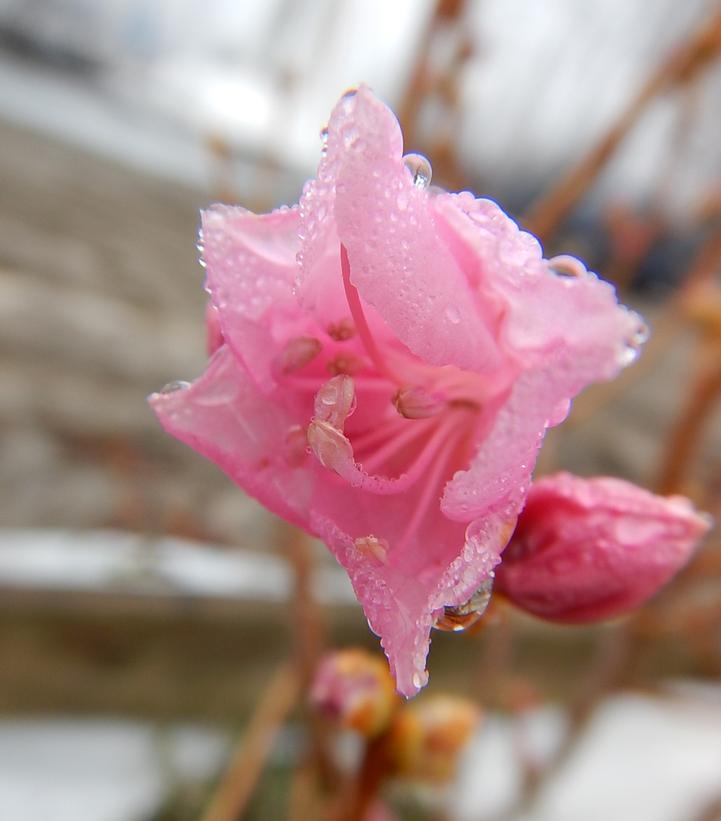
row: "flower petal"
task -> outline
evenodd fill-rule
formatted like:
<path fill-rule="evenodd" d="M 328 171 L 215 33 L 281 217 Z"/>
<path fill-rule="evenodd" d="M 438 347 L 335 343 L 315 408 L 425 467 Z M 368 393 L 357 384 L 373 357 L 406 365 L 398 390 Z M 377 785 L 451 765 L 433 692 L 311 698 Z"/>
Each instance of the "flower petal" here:
<path fill-rule="evenodd" d="M 355 94 L 345 96 L 336 107 L 329 122 L 327 151 L 319 166 L 317 179 L 306 188 L 301 203 L 304 238 L 300 276 L 306 281 L 312 278 L 326 248 L 339 240 L 346 245 L 351 263 L 352 281 L 365 301 L 375 307 L 399 339 L 430 364 L 453 364 L 470 370 L 489 372 L 498 367 L 499 355 L 493 337 L 476 308 L 464 276 L 436 230 L 429 204 L 432 195 L 415 185 L 402 160 L 402 139 L 396 118 L 366 87 L 361 86 Z M 335 216 L 335 227 L 329 218 Z"/>
<path fill-rule="evenodd" d="M 600 280 L 578 263 L 579 276 L 560 276 L 542 256 L 541 248 L 535 237 L 523 231 L 492 201 L 474 198 L 469 192 L 459 194 L 440 194 L 433 201 L 439 227 L 460 266 L 473 284 L 476 297 L 482 304 L 495 304 L 500 317 L 499 341 L 508 352 L 515 354 L 525 368 L 544 364 L 548 351 L 562 344 L 573 348 L 594 349 L 605 364 L 589 381 L 611 378 L 621 367 L 634 359 L 635 350 L 643 340 L 646 330 L 639 316 L 618 304 L 613 286 Z"/>
<path fill-rule="evenodd" d="M 617 616 L 637 606 L 654 594 L 683 566 L 710 525 L 706 519 L 695 512 L 688 500 L 680 497 L 662 498 L 622 480 L 604 477 L 584 479 L 564 473 L 540 479 L 532 486 L 523 512 L 497 574 L 497 589 L 506 594 L 514 604 L 540 617 L 558 621 L 579 623 Z"/>
<path fill-rule="evenodd" d="M 303 527 L 307 527 L 310 489 L 302 471 L 297 465 L 297 447 L 291 452 L 286 449 L 298 420 L 295 414 L 262 395 L 227 346 L 223 345 L 211 358 L 204 374 L 190 386 L 169 392 L 154 393 L 148 400 L 165 430 L 215 463 L 243 488 L 275 513 Z"/>
<path fill-rule="evenodd" d="M 279 348 L 288 337 L 302 335 L 309 324 L 308 320 L 299 317 L 292 288 L 296 277 L 296 256 L 299 246 L 298 230 L 299 216 L 297 208 L 280 210 L 264 215 L 257 215 L 242 208 L 216 205 L 202 213 L 202 255 L 206 270 L 206 286 L 210 294 L 212 304 L 218 312 L 222 337 L 261 386 L 273 386 L 272 363 Z"/>

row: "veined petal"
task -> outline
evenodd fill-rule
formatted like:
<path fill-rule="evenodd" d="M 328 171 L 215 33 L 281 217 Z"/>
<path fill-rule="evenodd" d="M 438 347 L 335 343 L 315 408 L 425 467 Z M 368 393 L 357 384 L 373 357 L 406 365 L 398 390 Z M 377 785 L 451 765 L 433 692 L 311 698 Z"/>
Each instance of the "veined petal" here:
<path fill-rule="evenodd" d="M 188 387 L 150 395 L 150 404 L 166 431 L 214 462 L 236 482 L 275 513 L 302 527 L 308 528 L 308 508 L 310 489 L 301 466 L 297 466 L 296 454 L 287 453 L 285 446 L 290 432 L 299 422 L 295 414 L 262 394 L 232 354 L 227 345 L 223 345 L 211 358 L 204 374 Z"/>
<path fill-rule="evenodd" d="M 298 315 L 293 289 L 296 273 L 296 255 L 300 242 L 298 236 L 299 216 L 297 208 L 274 211 L 270 214 L 258 215 L 239 207 L 216 205 L 202 213 L 202 256 L 206 271 L 206 284 L 212 304 L 218 313 L 222 337 L 260 385 L 266 387 L 273 385 L 272 366 L 274 358 L 285 340 L 292 336 L 300 336 L 311 323 L 305 318 Z"/>
<path fill-rule="evenodd" d="M 347 247 L 352 269 L 352 281 L 365 301 L 375 308 L 398 338 L 413 352 L 434 365 L 452 364 L 482 373 L 497 369 L 500 358 L 492 335 L 477 311 L 465 277 L 436 231 L 429 205 L 430 193 L 415 186 L 402 160 L 402 139 L 397 121 L 390 111 L 363 85 L 355 94 L 344 97 L 334 110 L 329 123 L 327 150 L 320 164 L 316 181 L 306 190 L 302 203 L 304 239 L 301 277 L 310 278 L 328 243 L 339 240 Z M 335 217 L 334 230 L 325 217 Z"/>
<path fill-rule="evenodd" d="M 602 371 L 594 374 L 588 381 L 611 378 L 624 366 L 635 358 L 633 348 L 639 346 L 646 331 L 641 317 L 618 304 L 613 286 L 589 272 L 579 262 L 580 275 L 559 275 L 542 256 L 541 248 L 535 237 L 523 231 L 492 201 L 474 198 L 470 193 L 441 194 L 433 200 L 437 223 L 456 259 L 474 286 L 475 298 L 483 305 L 495 305 L 501 318 L 498 330 L 499 342 L 526 368 L 542 365 L 549 351 L 563 345 L 573 348 L 594 349 L 605 364 Z"/>

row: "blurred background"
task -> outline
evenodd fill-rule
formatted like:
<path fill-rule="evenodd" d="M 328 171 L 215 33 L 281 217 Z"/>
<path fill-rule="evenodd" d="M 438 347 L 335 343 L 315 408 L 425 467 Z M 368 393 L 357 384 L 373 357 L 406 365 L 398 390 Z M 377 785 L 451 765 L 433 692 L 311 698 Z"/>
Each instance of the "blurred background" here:
<path fill-rule="evenodd" d="M 721 515 L 721 3 L 692 0 L 255 0 L 0 0 L 0 737 L 0 818 L 15 821 L 141 821 L 202 818 L 236 745 L 257 718 L 256 702 L 294 642 L 292 623 L 299 601 L 298 568 L 307 568 L 328 644 L 376 647 L 344 578 L 316 544 L 288 564 L 287 532 L 208 463 L 161 432 L 144 396 L 173 379 L 195 377 L 205 364 L 203 277 L 195 248 L 199 209 L 219 199 L 260 211 L 295 201 L 319 159 L 319 133 L 335 101 L 349 87 L 365 81 L 399 114 L 407 147 L 432 159 L 435 184 L 489 196 L 543 238 L 548 256 L 563 250 L 581 256 L 649 319 L 653 337 L 643 357 L 616 382 L 584 393 L 566 424 L 549 435 L 538 469 L 622 476 L 664 493 L 685 492 L 704 510 Z M 505 612 L 475 636 L 438 635 L 430 659 L 431 689 L 476 699 L 487 712 L 465 755 L 456 781 L 440 790 L 398 789 L 390 798 L 399 818 L 695 821 L 721 820 L 721 544 L 716 532 L 673 586 L 632 619 L 591 629 L 550 628 Z M 283 723 L 253 784 L 243 818 L 285 819 L 303 729 L 294 717 Z"/>

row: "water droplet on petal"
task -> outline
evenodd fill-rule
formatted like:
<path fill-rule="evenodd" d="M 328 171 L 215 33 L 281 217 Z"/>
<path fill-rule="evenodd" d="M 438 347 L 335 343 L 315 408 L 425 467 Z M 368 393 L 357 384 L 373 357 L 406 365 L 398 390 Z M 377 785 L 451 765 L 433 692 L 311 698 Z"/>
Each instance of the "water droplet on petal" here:
<path fill-rule="evenodd" d="M 410 173 L 415 186 L 419 188 L 426 189 L 430 184 L 432 176 L 432 168 L 428 159 L 421 154 L 411 153 L 403 157 L 404 164 Z"/>
<path fill-rule="evenodd" d="M 412 677 L 413 686 L 419 689 L 423 687 L 427 684 L 429 676 L 427 670 L 422 672 L 415 672 Z"/>
<path fill-rule="evenodd" d="M 181 380 L 175 380 L 168 383 L 161 388 L 160 393 L 163 394 L 170 394 L 179 391 L 185 390 L 190 387 L 190 382 Z"/>
<path fill-rule="evenodd" d="M 584 264 L 578 259 L 570 255 L 565 254 L 554 257 L 548 260 L 548 265 L 552 272 L 559 276 L 564 277 L 579 278 L 585 276 L 588 272 Z"/>
<path fill-rule="evenodd" d="M 649 328 L 640 316 L 631 310 L 630 314 L 636 321 L 636 326 L 632 333 L 625 341 L 619 356 L 619 364 L 623 367 L 630 365 L 638 358 L 642 347 L 649 337 Z"/>
<path fill-rule="evenodd" d="M 445 314 L 449 322 L 455 325 L 460 322 L 460 314 L 457 308 L 453 306 L 450 306 L 446 308 Z"/>
<path fill-rule="evenodd" d="M 348 149 L 355 147 L 363 147 L 358 145 L 360 138 L 360 133 L 356 127 L 350 127 L 343 132 L 343 140 L 345 148 Z"/>
<path fill-rule="evenodd" d="M 443 614 L 436 620 L 435 629 L 446 632 L 463 632 L 478 622 L 486 610 L 491 598 L 493 583 L 493 577 L 489 576 L 467 602 L 454 607 L 445 607 Z"/>

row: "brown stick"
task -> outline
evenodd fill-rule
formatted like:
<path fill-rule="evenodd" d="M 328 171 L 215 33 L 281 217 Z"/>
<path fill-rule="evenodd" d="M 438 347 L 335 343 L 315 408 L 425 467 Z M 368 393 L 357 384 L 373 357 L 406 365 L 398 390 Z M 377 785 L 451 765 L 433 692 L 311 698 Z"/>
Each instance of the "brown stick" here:
<path fill-rule="evenodd" d="M 297 528 L 282 521 L 280 539 L 281 547 L 293 572 L 294 586 L 289 614 L 293 636 L 294 659 L 303 693 L 308 693 L 327 637 L 321 610 L 315 598 L 312 587 L 314 560 L 306 535 Z M 337 775 L 329 753 L 326 728 L 314 711 L 310 710 L 305 698 L 300 706 L 300 719 L 307 731 L 308 743 L 304 758 L 299 764 L 289 802 L 289 817 L 302 817 L 306 807 L 317 803 L 318 786 L 331 787 L 337 782 Z"/>
<path fill-rule="evenodd" d="M 721 395 L 721 358 L 715 362 L 708 364 L 700 370 L 686 406 L 677 420 L 667 442 L 657 486 L 658 493 L 667 494 L 682 491 L 688 469 L 703 433 L 705 424 L 713 409 L 716 401 Z"/>
<path fill-rule="evenodd" d="M 532 810 L 543 786 L 571 759 L 581 740 L 595 709 L 602 699 L 616 687 L 623 676 L 625 665 L 632 651 L 631 632 L 626 624 L 608 630 L 599 640 L 593 662 L 579 689 L 580 695 L 568 710 L 570 726 L 566 736 L 552 760 L 540 772 L 533 770 L 526 771 L 520 797 L 517 806 L 506 817 L 521 815 Z"/>
<path fill-rule="evenodd" d="M 708 19 L 696 30 L 653 71 L 638 93 L 618 119 L 589 153 L 548 192 L 533 205 L 523 224 L 543 241 L 548 240 L 572 208 L 597 177 L 620 144 L 635 125 L 651 101 L 660 93 L 677 84 L 689 82 L 716 57 L 721 49 L 721 8 L 716 7 Z"/>
<path fill-rule="evenodd" d="M 244 736 L 233 755 L 201 821 L 238 821 L 245 811 L 259 779 L 280 727 L 297 700 L 299 692 L 299 680 L 295 670 L 291 665 L 285 664 L 278 669 L 257 705 Z"/>
<path fill-rule="evenodd" d="M 376 799 L 384 780 L 390 773 L 391 769 L 389 759 L 389 735 L 385 733 L 367 742 L 362 762 L 357 775 L 348 782 L 327 816 L 327 821 L 363 821 Z"/>

